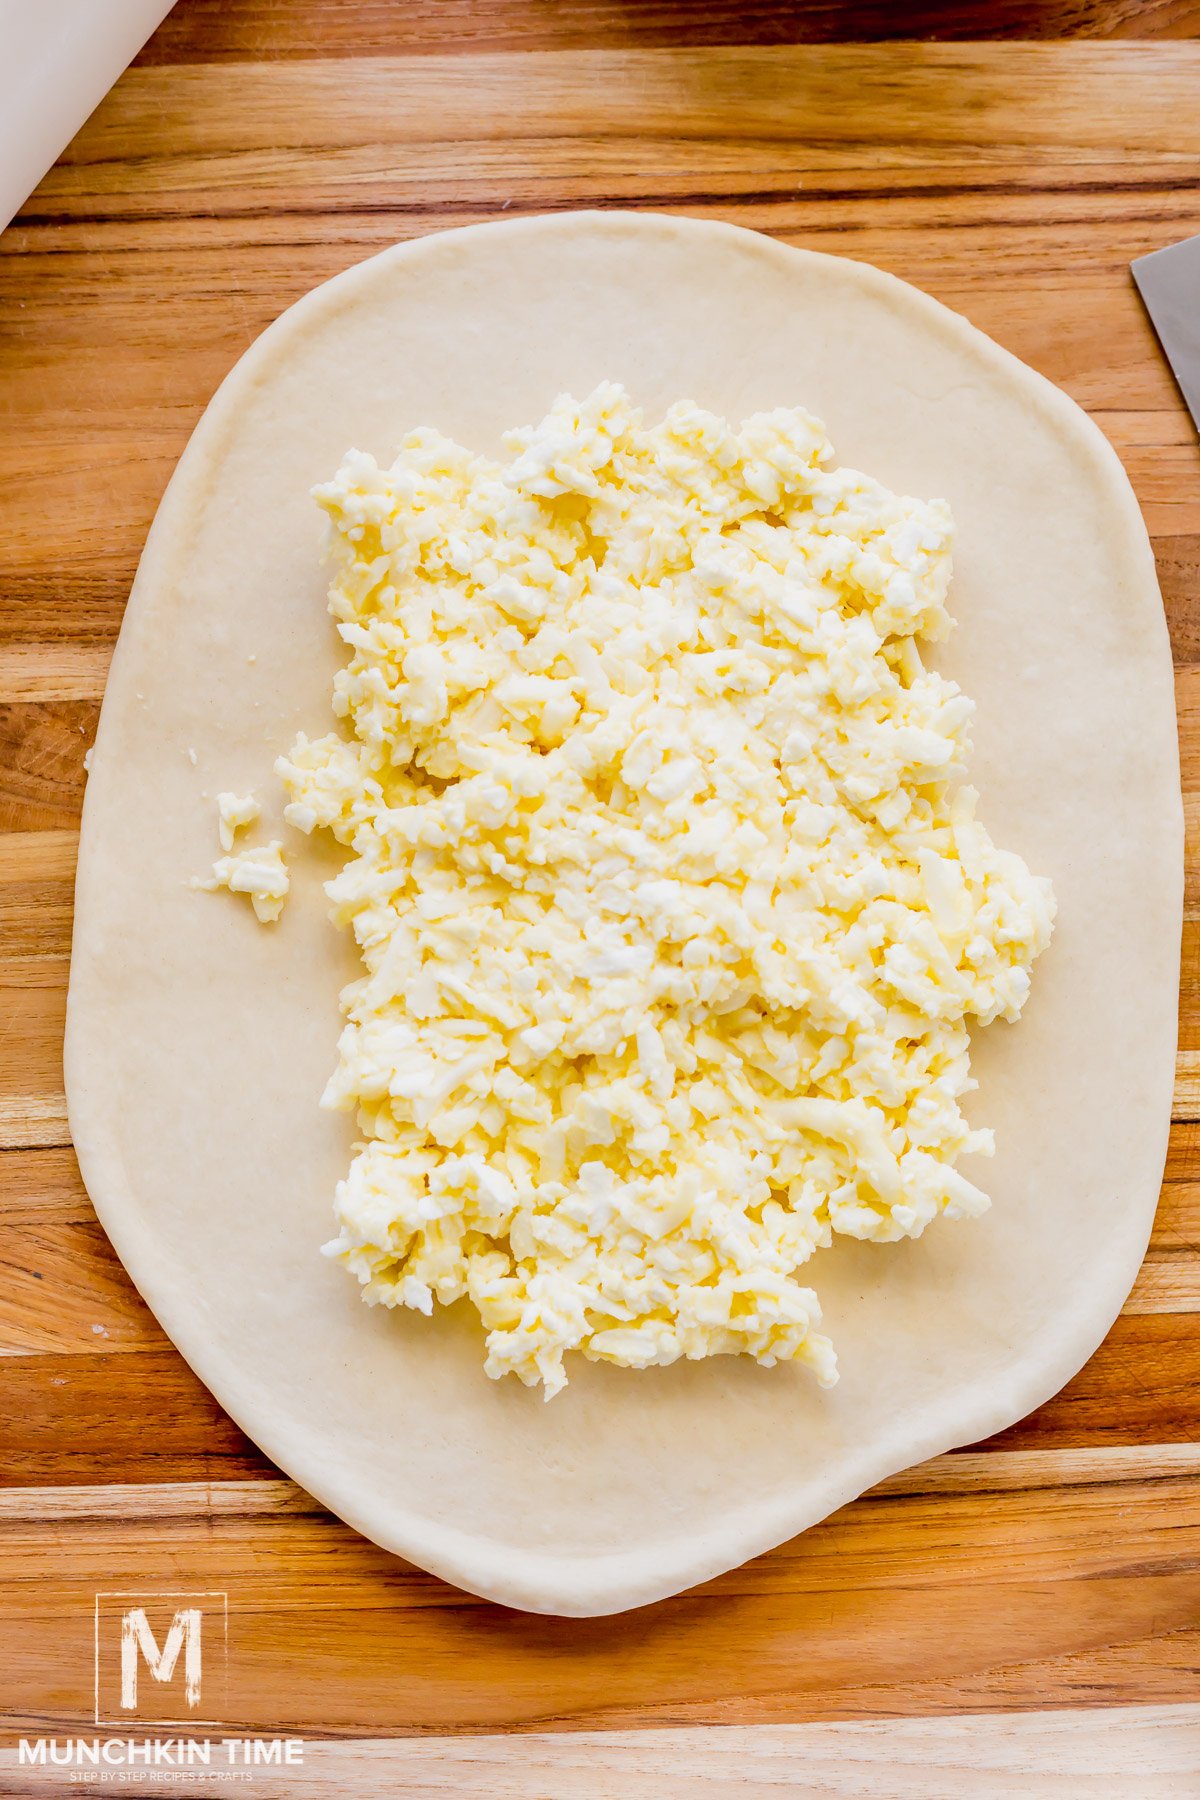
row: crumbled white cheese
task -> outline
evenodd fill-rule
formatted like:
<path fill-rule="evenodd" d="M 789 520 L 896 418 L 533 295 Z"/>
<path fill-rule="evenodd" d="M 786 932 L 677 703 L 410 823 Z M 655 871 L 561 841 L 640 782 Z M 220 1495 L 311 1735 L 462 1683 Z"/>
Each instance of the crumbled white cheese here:
<path fill-rule="evenodd" d="M 365 1140 L 337 1194 L 338 1255 L 373 1301 L 423 1310 L 468 1296 L 487 1328 L 487 1372 L 561 1389 L 567 1351 L 636 1368 L 725 1352 L 808 1362 L 824 1384 L 837 1377 L 815 1294 L 795 1273 L 836 1232 L 876 1241 L 918 1236 L 933 1219 L 978 1213 L 988 1201 L 953 1165 L 992 1140 L 965 1123 L 970 1020 L 1016 1019 L 1054 915 L 1050 885 L 991 842 L 963 780 L 971 704 L 952 682 L 923 668 L 916 639 L 945 637 L 952 519 L 944 502 L 900 498 L 854 470 L 834 469 L 822 425 L 798 409 L 755 415 L 738 429 L 688 403 L 649 429 L 620 387 L 605 383 L 582 403 L 563 396 L 539 427 L 509 434 L 506 461 L 489 461 L 424 428 L 409 435 L 390 469 L 355 451 L 316 496 L 331 520 L 332 611 L 350 655 L 333 692 L 344 734 L 299 741 L 279 765 L 295 827 L 328 827 L 352 854 L 328 889 L 337 921 L 354 929 L 367 973 L 345 992 L 346 1025 L 326 1103 L 355 1111 Z"/>
<path fill-rule="evenodd" d="M 226 852 L 232 851 L 237 833 L 254 823 L 260 815 L 261 809 L 259 802 L 251 795 L 241 796 L 228 791 L 218 793 L 217 800 L 219 823 L 218 827 L 221 845 Z"/>
<path fill-rule="evenodd" d="M 268 923 L 279 919 L 289 890 L 290 880 L 284 859 L 282 840 L 273 840 L 265 846 L 249 846 L 218 859 L 213 866 L 213 877 L 208 879 L 193 878 L 191 886 L 208 891 L 225 888 L 234 893 L 248 895 L 259 922 Z"/>

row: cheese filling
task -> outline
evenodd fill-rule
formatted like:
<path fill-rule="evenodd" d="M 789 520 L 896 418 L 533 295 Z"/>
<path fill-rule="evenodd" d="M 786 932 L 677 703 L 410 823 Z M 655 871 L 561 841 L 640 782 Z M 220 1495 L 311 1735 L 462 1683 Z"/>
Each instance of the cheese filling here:
<path fill-rule="evenodd" d="M 316 496 L 331 522 L 331 609 L 350 658 L 334 682 L 339 729 L 280 758 L 292 826 L 330 829 L 351 854 L 328 890 L 337 923 L 354 930 L 366 973 L 343 994 L 346 1023 L 325 1103 L 356 1113 L 363 1141 L 337 1194 L 336 1255 L 372 1302 L 421 1310 L 467 1298 L 486 1329 L 487 1373 L 560 1390 L 568 1351 L 633 1368 L 724 1353 L 807 1363 L 823 1385 L 837 1379 L 816 1296 L 797 1271 L 836 1235 L 891 1242 L 989 1204 L 955 1163 L 993 1145 L 959 1110 L 970 1080 L 968 1022 L 1018 1017 L 1055 914 L 1050 885 L 987 836 L 964 778 L 972 704 L 953 683 L 923 667 L 917 641 L 946 636 L 952 519 L 944 502 L 899 498 L 864 475 L 834 467 L 822 425 L 797 408 L 756 415 L 738 429 L 686 402 L 650 428 L 619 386 L 605 383 L 583 402 L 562 396 L 539 427 L 509 433 L 502 461 L 475 455 L 428 428 L 412 432 L 389 469 L 355 451 Z"/>

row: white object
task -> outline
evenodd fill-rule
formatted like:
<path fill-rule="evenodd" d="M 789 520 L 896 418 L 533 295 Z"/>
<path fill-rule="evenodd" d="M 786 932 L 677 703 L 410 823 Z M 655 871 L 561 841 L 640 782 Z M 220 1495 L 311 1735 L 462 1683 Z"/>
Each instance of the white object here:
<path fill-rule="evenodd" d="M 41 0 L 31 7 L 26 0 L 0 0 L 0 43 L 5 49 L 0 68 L 0 230 L 7 224 L 171 8 L 169 0 L 55 0 Z"/>
<path fill-rule="evenodd" d="M 610 212 L 563 214 L 434 234 L 386 251 L 303 299 L 246 354 L 198 426 L 153 526 L 112 665 L 84 809 L 64 1064 L 72 1135 L 99 1216 L 143 1295 L 192 1367 L 272 1459 L 325 1505 L 390 1550 L 505 1604 L 574 1615 L 615 1611 L 677 1592 L 779 1542 L 900 1468 L 998 1431 L 1054 1393 L 1088 1358 L 1116 1316 L 1144 1254 L 1163 1172 L 1175 1063 L 1184 840 L 1170 650 L 1147 532 L 1116 454 L 1070 399 L 930 298 L 867 265 L 796 249 L 715 221 Z M 263 751 L 324 719 L 341 648 L 329 625 L 310 492 L 351 444 L 393 454 L 401 416 L 486 448 L 556 391 L 587 392 L 604 374 L 619 376 L 653 416 L 684 393 L 737 418 L 801 397 L 828 422 L 840 455 L 902 492 L 944 495 L 957 523 L 953 632 L 941 660 L 977 703 L 973 776 L 996 835 L 1054 878 L 1060 926 L 1019 1029 L 981 1032 L 972 1058 L 996 1144 L 986 1216 L 888 1249 L 839 1241 L 813 1269 L 843 1378 L 825 1393 L 800 1369 L 723 1357 L 630 1373 L 586 1363 L 554 1403 L 481 1373 L 479 1334 L 461 1308 L 438 1308 L 432 1319 L 358 1305 L 343 1277 L 313 1254 L 353 1144 L 354 1120 L 318 1108 L 339 992 L 356 971 L 327 915 L 318 845 L 296 857 L 289 905 L 269 932 L 232 904 L 202 902 L 185 884 L 212 852 L 212 817 L 183 748 L 245 780 Z"/>

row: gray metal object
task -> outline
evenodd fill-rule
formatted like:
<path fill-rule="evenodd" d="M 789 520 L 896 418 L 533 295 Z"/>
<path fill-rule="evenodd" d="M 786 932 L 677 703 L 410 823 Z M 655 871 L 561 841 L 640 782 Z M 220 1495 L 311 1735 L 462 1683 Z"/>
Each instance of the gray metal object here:
<path fill-rule="evenodd" d="M 1195 237 L 1137 259 L 1131 264 L 1133 276 L 1194 422 L 1200 430 L 1200 236 Z"/>

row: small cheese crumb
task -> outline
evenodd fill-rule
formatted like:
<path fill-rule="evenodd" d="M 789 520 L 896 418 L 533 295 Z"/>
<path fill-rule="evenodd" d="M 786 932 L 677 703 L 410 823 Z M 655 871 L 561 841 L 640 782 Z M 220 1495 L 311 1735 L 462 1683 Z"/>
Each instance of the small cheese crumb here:
<path fill-rule="evenodd" d="M 247 847 L 217 860 L 213 866 L 213 877 L 208 879 L 192 878 L 191 887 L 212 892 L 221 888 L 249 896 L 258 920 L 263 923 L 275 922 L 279 917 L 290 888 L 290 880 L 284 859 L 282 840 L 273 840 L 265 846 Z"/>
<path fill-rule="evenodd" d="M 231 792 L 226 791 L 218 793 L 219 832 L 222 848 L 227 852 L 233 851 L 236 834 L 256 821 L 262 811 L 259 802 L 251 795 L 240 796 Z"/>

